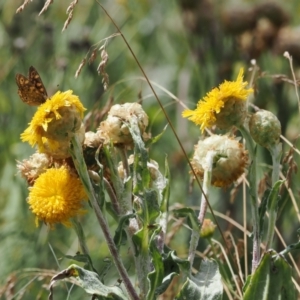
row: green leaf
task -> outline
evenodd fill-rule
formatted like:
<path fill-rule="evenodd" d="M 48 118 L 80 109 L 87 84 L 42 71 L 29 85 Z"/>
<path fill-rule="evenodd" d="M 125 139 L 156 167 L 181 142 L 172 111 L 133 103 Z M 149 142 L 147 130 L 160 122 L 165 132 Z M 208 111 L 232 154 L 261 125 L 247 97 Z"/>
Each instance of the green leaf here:
<path fill-rule="evenodd" d="M 196 215 L 194 210 L 191 208 L 187 207 L 179 209 L 173 211 L 177 218 L 178 217 L 187 217 L 189 222 L 190 228 L 191 226 L 193 230 L 199 230 L 200 226 L 199 220 L 198 219 Z"/>
<path fill-rule="evenodd" d="M 104 212 L 105 208 L 105 195 L 104 191 L 105 191 L 104 187 L 103 172 L 103 166 L 99 161 L 98 156 L 99 158 L 99 153 L 100 149 L 99 148 L 96 152 L 95 159 L 99 168 L 99 172 L 98 172 L 100 179 L 100 181 L 97 187 L 93 181 L 91 181 L 94 188 L 94 190 L 96 193 L 96 198 L 99 205 L 102 211 L 103 210 Z"/>
<path fill-rule="evenodd" d="M 86 254 L 76 253 L 74 256 L 70 255 L 64 255 L 66 258 L 74 260 L 78 262 L 82 262 L 85 263 L 85 268 L 87 268 L 87 267 L 91 270 L 96 270 L 93 267 L 93 265 L 90 256 Z"/>
<path fill-rule="evenodd" d="M 171 283 L 174 277 L 180 275 L 177 273 L 173 272 L 169 274 L 164 277 L 162 282 L 160 286 L 157 287 L 155 291 L 155 295 L 158 295 L 156 296 L 163 294 L 167 289 Z"/>
<path fill-rule="evenodd" d="M 145 212 L 145 206 L 147 206 L 147 216 L 143 216 L 148 220 L 148 224 L 146 225 L 152 225 L 155 221 L 156 219 L 159 215 L 160 214 L 158 201 L 158 195 L 156 191 L 154 190 L 146 190 L 144 193 L 144 197 L 143 206 Z"/>
<path fill-rule="evenodd" d="M 184 270 L 184 272 L 185 272 L 189 273 L 190 271 L 190 263 L 188 259 L 182 259 L 178 257 L 174 251 L 172 251 L 171 254 L 171 256 L 174 262 Z"/>
<path fill-rule="evenodd" d="M 268 198 L 268 206 L 267 204 L 268 211 L 272 210 L 277 212 L 278 208 L 279 194 L 278 196 L 280 186 L 283 182 L 284 181 L 280 180 L 276 182 L 272 188 Z"/>
<path fill-rule="evenodd" d="M 244 287 L 244 295 L 243 299 L 246 300 L 260 299 L 261 300 L 297 300 L 296 291 L 294 285 L 292 281 L 292 270 L 290 266 L 283 256 L 277 254 L 274 250 L 269 250 L 271 251 L 266 252 L 262 258 L 259 265 L 256 270 L 252 275 L 248 277 L 246 283 Z"/>
<path fill-rule="evenodd" d="M 55 282 L 64 279 L 73 277 L 76 281 L 88 294 L 100 296 L 104 299 L 121 300 L 127 300 L 128 298 L 119 287 L 115 286 L 106 286 L 101 282 L 98 274 L 94 272 L 86 270 L 74 264 L 66 269 L 60 272 L 51 279 L 50 288 L 49 300 L 53 300 L 53 286 Z"/>
<path fill-rule="evenodd" d="M 164 177 L 166 181 L 166 185 L 162 192 L 163 197 L 160 205 L 160 209 L 162 213 L 167 212 L 168 212 L 169 205 L 170 191 L 170 182 L 171 184 L 170 177 L 170 171 L 167 159 L 167 156 L 165 159 L 165 172 Z"/>
<path fill-rule="evenodd" d="M 163 129 L 163 131 L 154 137 L 153 137 L 146 141 L 146 147 L 148 147 L 157 142 L 158 142 L 165 132 L 168 126 L 168 123 Z"/>
<path fill-rule="evenodd" d="M 105 204 L 105 211 L 113 218 L 116 223 L 120 222 L 119 221 L 119 216 L 117 215 L 115 210 L 114 207 L 111 202 L 106 201 Z"/>
<path fill-rule="evenodd" d="M 171 250 L 165 246 L 164 248 L 165 248 L 163 255 L 163 259 L 165 274 L 169 274 L 174 273 L 179 274 L 180 272 L 180 270 L 178 264 L 178 260 L 179 260 L 185 263 L 187 261 L 189 264 L 189 261 L 188 260 L 182 260 L 176 256 L 176 255 L 175 251 Z"/>
<path fill-rule="evenodd" d="M 134 177 L 136 180 L 136 184 L 134 188 L 134 193 L 139 194 L 137 193 L 142 193 L 144 189 L 150 187 L 150 173 L 147 167 L 148 157 L 148 152 L 142 139 L 136 116 L 130 119 L 130 124 L 128 124 L 128 128 L 130 132 L 134 142 Z"/>
<path fill-rule="evenodd" d="M 180 269 L 178 265 L 174 260 L 174 258 L 182 263 L 182 260 L 177 257 L 174 252 L 166 247 L 163 250 L 167 252 L 160 253 L 156 245 L 156 237 L 160 234 L 160 229 L 159 227 L 152 235 L 150 243 L 151 245 L 150 250 L 152 259 L 152 263 L 154 270 L 148 274 L 149 287 L 149 291 L 146 298 L 150 300 L 158 298 L 156 297 L 166 291 L 172 281 L 172 279 L 180 273 Z"/>
<path fill-rule="evenodd" d="M 262 236 L 263 232 L 264 224 L 264 220 L 267 207 L 268 199 L 271 191 L 270 189 L 266 189 L 262 198 L 262 200 L 258 210 L 259 214 L 259 227 L 260 231 L 259 233 L 260 237 Z"/>
<path fill-rule="evenodd" d="M 161 284 L 163 280 L 164 270 L 164 266 L 161 253 L 159 252 L 155 244 L 155 242 L 153 239 L 150 243 L 150 249 L 152 260 L 153 271 L 148 274 L 149 290 L 146 299 L 149 300 L 155 299 L 157 295 L 156 292 L 156 288 L 161 285 Z M 157 236 L 157 232 L 156 234 L 152 234 L 154 235 Z M 161 229 L 159 229 L 155 231 L 159 231 Z"/>
<path fill-rule="evenodd" d="M 156 288 L 155 295 L 159 295 L 165 292 L 167 288 L 168 288 L 174 277 L 179 275 L 180 271 L 180 269 L 178 265 L 172 258 L 177 256 L 174 253 L 174 251 L 170 251 L 166 246 L 165 248 L 168 252 L 169 253 L 164 253 L 162 254 L 163 260 L 163 265 L 164 277 L 160 285 Z"/>
<path fill-rule="evenodd" d="M 195 299 L 212 300 L 217 300 L 222 299 L 223 289 L 222 281 L 221 280 L 221 276 L 219 272 L 218 264 L 213 260 L 203 260 L 200 267 L 200 271 L 194 276 L 189 276 L 186 280 L 181 289 L 179 293 L 176 297 L 177 300 Z"/>
<path fill-rule="evenodd" d="M 129 219 L 134 217 L 136 215 L 134 214 L 130 214 L 123 216 L 119 221 L 118 226 L 115 232 L 114 241 L 117 247 L 119 248 L 127 240 L 127 236 L 125 231 L 124 229 L 129 223 Z"/>
<path fill-rule="evenodd" d="M 109 170 L 110 174 L 110 179 L 112 183 L 112 185 L 115 191 L 118 200 L 121 196 L 124 188 L 123 183 L 120 177 L 117 169 L 118 165 L 118 162 L 114 161 L 117 156 L 115 152 L 115 149 L 111 146 L 103 146 L 103 152 L 105 156 L 106 166 Z"/>

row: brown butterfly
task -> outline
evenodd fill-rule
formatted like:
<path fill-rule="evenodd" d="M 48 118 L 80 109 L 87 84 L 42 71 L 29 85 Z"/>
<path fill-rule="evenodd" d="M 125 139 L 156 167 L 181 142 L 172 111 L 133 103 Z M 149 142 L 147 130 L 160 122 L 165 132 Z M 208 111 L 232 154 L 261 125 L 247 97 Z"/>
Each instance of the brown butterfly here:
<path fill-rule="evenodd" d="M 48 96 L 45 88 L 40 76 L 36 70 L 32 65 L 29 69 L 28 78 L 27 78 L 23 75 L 18 73 L 15 78 L 19 89 L 18 90 L 18 94 L 23 102 L 29 105 L 35 106 L 39 105 L 43 103 L 47 100 Z"/>

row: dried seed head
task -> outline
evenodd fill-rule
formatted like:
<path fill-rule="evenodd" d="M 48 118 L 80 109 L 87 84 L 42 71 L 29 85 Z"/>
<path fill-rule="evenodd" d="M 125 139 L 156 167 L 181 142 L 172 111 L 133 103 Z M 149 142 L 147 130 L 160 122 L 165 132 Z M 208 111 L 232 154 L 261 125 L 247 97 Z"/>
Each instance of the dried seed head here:
<path fill-rule="evenodd" d="M 53 2 L 53 0 L 47 0 L 44 5 L 44 6 L 41 11 L 40 10 L 39 16 L 49 8 L 49 7 Z"/>
<path fill-rule="evenodd" d="M 105 69 L 109 58 L 108 54 L 105 49 L 104 47 L 103 50 L 101 52 L 101 59 L 102 59 L 100 63 L 97 68 L 98 74 L 102 75 L 103 78 L 102 81 L 104 89 L 105 90 L 107 90 L 109 83 L 109 75 L 107 74 Z"/>
<path fill-rule="evenodd" d="M 24 0 L 23 4 L 21 6 L 20 5 L 16 11 L 16 13 L 22 12 L 31 0 Z"/>
<path fill-rule="evenodd" d="M 196 173 L 201 179 L 203 178 L 205 169 L 207 169 L 207 154 L 210 150 L 214 152 L 212 168 L 212 175 L 211 184 L 218 187 L 227 187 L 240 177 L 243 174 L 248 162 L 248 154 L 243 145 L 236 140 L 227 136 L 213 135 L 203 140 L 201 139 L 195 147 L 194 155 L 191 162 Z"/>
<path fill-rule="evenodd" d="M 26 179 L 29 185 L 33 185 L 33 184 L 38 177 L 48 169 L 52 162 L 50 157 L 46 154 L 42 153 L 34 153 L 29 159 L 25 159 L 21 162 L 18 162 L 17 167 L 17 168 L 20 173 L 22 177 Z"/>
<path fill-rule="evenodd" d="M 64 24 L 64 28 L 63 26 L 62 32 L 67 28 L 71 21 L 73 17 L 73 12 L 75 7 L 78 2 L 78 0 L 73 0 L 75 1 L 72 1 L 67 9 L 66 13 L 68 14 L 68 17 Z"/>
<path fill-rule="evenodd" d="M 97 59 L 98 50 L 96 47 L 92 52 L 89 58 L 89 64 L 90 64 L 95 61 L 96 57 Z"/>
<path fill-rule="evenodd" d="M 144 140 L 147 140 L 149 137 L 145 131 L 148 124 L 148 117 L 140 104 L 136 103 L 127 103 L 120 105 L 118 104 L 111 107 L 110 111 L 108 112 L 108 116 L 106 120 L 100 123 L 97 133 L 105 142 L 105 143 L 109 143 L 131 145 L 133 144 L 132 136 L 131 135 L 128 126 L 130 119 L 134 117 L 137 118 L 137 122 L 142 136 Z"/>
<path fill-rule="evenodd" d="M 82 69 L 86 63 L 86 58 L 84 58 L 81 62 L 75 74 L 75 78 L 77 78 L 80 74 Z"/>
<path fill-rule="evenodd" d="M 102 139 L 100 138 L 98 134 L 91 131 L 89 131 L 85 133 L 84 147 L 85 146 L 94 148 L 98 148 L 101 143 L 102 143 Z"/>

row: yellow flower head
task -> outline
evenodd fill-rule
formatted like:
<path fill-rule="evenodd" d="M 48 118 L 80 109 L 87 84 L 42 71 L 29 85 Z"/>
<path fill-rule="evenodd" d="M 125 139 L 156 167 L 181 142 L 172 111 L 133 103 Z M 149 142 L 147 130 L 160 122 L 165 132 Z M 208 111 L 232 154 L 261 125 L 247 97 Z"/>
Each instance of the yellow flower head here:
<path fill-rule="evenodd" d="M 62 167 L 58 169 L 53 168 L 49 169 L 38 177 L 34 184 L 34 186 L 29 188 L 30 192 L 28 198 L 28 202 L 32 211 L 36 216 L 36 224 L 40 220 L 52 226 L 56 223 L 61 223 L 67 226 L 71 225 L 69 219 L 79 214 L 83 214 L 85 212 L 82 208 L 82 201 L 87 199 L 87 197 L 83 186 L 79 178 L 75 177 L 67 168 Z"/>
<path fill-rule="evenodd" d="M 45 152 L 52 154 L 51 152 L 61 148 L 67 149 L 71 138 L 76 134 L 80 133 L 82 136 L 82 125 L 83 113 L 85 109 L 77 96 L 73 95 L 71 90 L 64 92 L 59 91 L 40 106 L 29 124 L 29 126 L 21 135 L 21 139 L 23 142 L 27 142 L 32 146 L 38 145 L 39 152 Z M 82 137 L 84 139 L 84 132 Z"/>
<path fill-rule="evenodd" d="M 221 136 L 217 135 L 213 135 L 203 140 L 200 140 L 195 147 L 195 151 L 191 162 L 196 173 L 203 180 L 205 170 L 207 167 L 207 155 L 208 151 L 212 151 L 215 153 L 214 158 L 212 172 L 211 184 L 217 187 L 227 187 L 240 177 L 243 173 L 248 163 L 248 154 L 243 145 L 236 140 L 225 135 Z"/>
<path fill-rule="evenodd" d="M 217 88 L 215 88 L 211 91 L 202 99 L 200 99 L 195 110 L 190 110 L 188 109 L 183 111 L 182 116 L 187 118 L 197 125 L 201 125 L 202 133 L 206 127 L 211 127 L 214 125 L 222 129 L 226 129 L 233 125 L 238 125 L 242 124 L 247 114 L 246 107 L 246 100 L 249 94 L 253 93 L 253 89 L 245 89 L 248 83 L 243 81 L 243 69 L 241 69 L 236 80 L 237 81 L 226 81 Z"/>

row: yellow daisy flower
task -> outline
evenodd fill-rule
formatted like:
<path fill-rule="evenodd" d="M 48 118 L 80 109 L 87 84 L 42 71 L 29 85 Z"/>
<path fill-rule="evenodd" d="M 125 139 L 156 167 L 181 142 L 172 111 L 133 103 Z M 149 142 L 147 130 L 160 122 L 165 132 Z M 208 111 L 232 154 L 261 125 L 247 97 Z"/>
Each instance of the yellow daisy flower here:
<path fill-rule="evenodd" d="M 29 188 L 30 192 L 28 198 L 28 202 L 32 211 L 36 216 L 36 222 L 37 226 L 39 219 L 52 227 L 55 223 L 61 223 L 67 226 L 71 225 L 69 219 L 79 214 L 82 214 L 86 212 L 82 209 L 82 201 L 87 199 L 87 197 L 83 186 L 79 178 L 72 175 L 68 169 L 64 167 L 57 169 L 53 168 L 49 169 L 38 177 L 35 182 L 33 187 Z"/>
<path fill-rule="evenodd" d="M 23 142 L 27 142 L 32 146 L 38 145 L 39 152 L 46 152 L 52 155 L 51 151 L 54 151 L 60 148 L 67 149 L 70 141 L 73 136 L 79 132 L 83 134 L 82 138 L 84 139 L 84 129 L 82 125 L 83 113 L 85 109 L 77 96 L 72 94 L 72 90 L 64 92 L 59 91 L 40 106 L 29 124 L 29 126 L 21 135 L 21 139 Z"/>
<path fill-rule="evenodd" d="M 243 81 L 243 70 L 241 68 L 236 81 L 226 81 L 217 88 L 215 88 L 211 91 L 202 99 L 200 99 L 195 110 L 190 110 L 188 109 L 183 111 L 182 116 L 192 121 L 197 125 L 201 125 L 202 133 L 206 127 L 211 127 L 215 125 L 221 129 L 226 129 L 233 125 L 239 125 L 243 123 L 247 113 L 246 100 L 249 94 L 253 93 L 253 89 L 245 89 L 248 83 Z"/>

